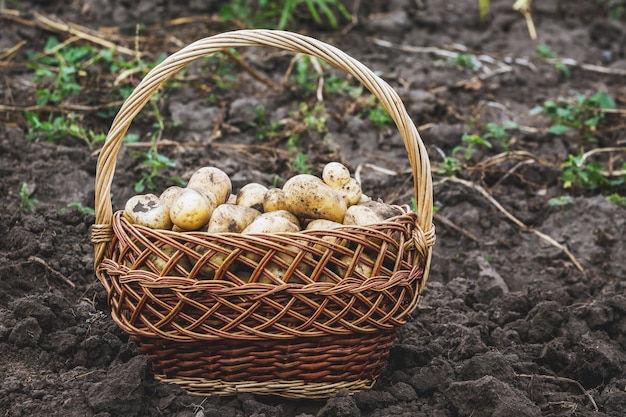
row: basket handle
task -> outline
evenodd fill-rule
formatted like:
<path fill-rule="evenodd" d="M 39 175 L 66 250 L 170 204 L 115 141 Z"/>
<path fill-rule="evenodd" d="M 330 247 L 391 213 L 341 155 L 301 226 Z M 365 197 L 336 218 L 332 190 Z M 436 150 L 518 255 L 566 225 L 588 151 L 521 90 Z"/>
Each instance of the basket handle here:
<path fill-rule="evenodd" d="M 316 57 L 352 75 L 380 100 L 395 122 L 404 141 L 414 178 L 414 191 L 417 203 L 418 213 L 417 223 L 418 231 L 422 236 L 415 236 L 416 243 L 426 257 L 430 258 L 431 252 L 430 247 L 434 242 L 434 228 L 432 224 L 432 182 L 430 165 L 426 149 L 414 124 L 407 114 L 405 107 L 395 90 L 363 64 L 337 48 L 313 38 L 287 31 L 253 29 L 227 32 L 195 41 L 167 58 L 148 73 L 123 104 L 112 124 L 97 162 L 95 190 L 95 223 L 92 230 L 92 240 L 94 244 L 96 269 L 104 257 L 106 246 L 113 238 L 112 223 L 112 204 L 110 198 L 111 186 L 117 158 L 124 137 L 132 121 L 150 99 L 154 92 L 172 76 L 187 65 L 195 60 L 226 49 L 251 46 L 268 46 L 306 54 Z"/>

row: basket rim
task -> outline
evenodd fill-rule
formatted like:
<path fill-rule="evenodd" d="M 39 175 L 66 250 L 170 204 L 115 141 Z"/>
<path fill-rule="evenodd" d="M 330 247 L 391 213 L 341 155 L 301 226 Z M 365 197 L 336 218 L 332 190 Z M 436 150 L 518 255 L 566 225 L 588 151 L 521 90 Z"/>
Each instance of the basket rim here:
<path fill-rule="evenodd" d="M 416 224 L 418 232 L 415 237 L 417 245 L 425 249 L 423 289 L 428 275 L 434 241 L 432 181 L 430 163 L 425 146 L 399 95 L 391 86 L 362 63 L 336 47 L 311 37 L 293 32 L 278 30 L 247 29 L 221 33 L 195 41 L 171 55 L 151 70 L 136 87 L 122 105 L 112 124 L 98 158 L 96 169 L 95 200 L 95 223 L 92 228 L 92 241 L 94 245 L 94 263 L 96 272 L 114 235 L 112 228 L 113 209 L 110 194 L 118 156 L 125 135 L 135 117 L 144 107 L 156 91 L 172 76 L 193 61 L 220 51 L 238 47 L 259 46 L 275 47 L 317 57 L 355 77 L 377 98 L 390 114 L 403 139 L 413 174 L 414 193 L 418 210 Z"/>

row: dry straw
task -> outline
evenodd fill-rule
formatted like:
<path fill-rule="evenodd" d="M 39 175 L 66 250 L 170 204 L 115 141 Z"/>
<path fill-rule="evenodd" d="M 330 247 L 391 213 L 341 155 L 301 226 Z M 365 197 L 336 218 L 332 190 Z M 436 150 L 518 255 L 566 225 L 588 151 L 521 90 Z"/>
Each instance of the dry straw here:
<path fill-rule="evenodd" d="M 386 363 L 397 329 L 407 321 L 419 302 L 428 275 L 435 236 L 432 220 L 432 178 L 427 153 L 416 128 L 397 93 L 367 67 L 335 47 L 309 37 L 290 32 L 266 30 L 243 30 L 220 34 L 194 42 L 163 61 L 145 76 L 123 105 L 113 123 L 99 157 L 96 176 L 96 223 L 92 229 L 96 274 L 106 289 L 114 321 L 137 342 L 139 351 L 148 355 L 157 380 L 179 384 L 192 394 L 230 394 L 246 392 L 296 398 L 324 398 L 342 389 L 354 391 L 370 388 Z M 363 227 L 347 227 L 324 231 L 251 235 L 154 230 L 128 223 L 121 212 L 113 213 L 110 194 L 117 156 L 131 122 L 153 95 L 171 76 L 195 60 L 225 49 L 252 46 L 274 47 L 317 57 L 354 76 L 380 100 L 395 122 L 404 141 L 414 177 L 414 192 L 418 209 L 416 214 L 404 205 L 399 215 L 380 224 Z M 373 272 L 364 276 L 362 265 Z"/>

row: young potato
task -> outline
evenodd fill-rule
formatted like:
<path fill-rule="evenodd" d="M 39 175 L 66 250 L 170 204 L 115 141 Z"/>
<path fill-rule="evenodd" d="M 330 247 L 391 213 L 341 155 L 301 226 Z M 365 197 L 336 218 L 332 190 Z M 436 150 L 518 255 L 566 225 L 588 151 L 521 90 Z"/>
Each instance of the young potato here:
<path fill-rule="evenodd" d="M 389 218 L 402 214 L 401 211 L 385 203 L 374 201 L 370 201 L 365 203 L 352 206 L 348 208 L 344 220 L 344 225 L 353 225 L 362 226 L 380 223 Z"/>
<path fill-rule="evenodd" d="M 287 206 L 284 191 L 280 188 L 271 188 L 267 190 L 264 196 L 263 203 L 263 212 L 269 212 L 281 210 L 287 210 Z"/>
<path fill-rule="evenodd" d="M 315 219 L 308 223 L 305 230 L 324 230 L 336 228 L 344 226 L 342 223 L 336 222 L 330 220 L 322 219 Z"/>
<path fill-rule="evenodd" d="M 263 274 L 258 277 L 257 282 L 270 284 L 275 282 L 269 276 L 272 275 L 282 281 L 284 281 L 287 269 L 274 262 L 268 263 L 264 269 Z"/>
<path fill-rule="evenodd" d="M 159 198 L 164 205 L 166 206 L 168 210 L 170 209 L 173 201 L 176 197 L 183 189 L 182 187 L 176 186 L 171 186 L 167 188 L 160 194 Z"/>
<path fill-rule="evenodd" d="M 287 232 L 297 232 L 301 229 L 297 224 L 290 220 L 284 214 L 279 211 L 276 212 L 264 213 L 259 216 L 240 233 L 245 234 L 274 233 Z"/>
<path fill-rule="evenodd" d="M 147 259 L 153 264 L 156 269 L 155 272 L 162 276 L 165 275 L 165 271 L 169 261 L 170 263 L 171 258 L 177 255 L 177 249 L 167 244 L 160 247 L 160 249 L 166 256 L 166 260 L 157 254 L 150 254 Z M 172 276 L 187 276 L 191 269 L 190 264 L 186 256 L 181 256 L 175 261 L 171 262 L 184 270 L 182 274 L 174 265 L 168 273 L 166 274 Z"/>
<path fill-rule="evenodd" d="M 337 189 L 341 187 L 345 184 L 351 179 L 349 169 L 342 164 L 338 162 L 331 162 L 326 164 L 323 170 L 322 174 L 322 178 L 325 183 L 333 189 Z"/>
<path fill-rule="evenodd" d="M 214 194 L 209 191 L 201 191 L 191 188 L 184 188 L 176 197 L 173 201 L 169 212 L 171 220 L 176 226 L 185 231 L 199 230 L 207 224 L 212 214 L 216 207 L 216 198 Z"/>
<path fill-rule="evenodd" d="M 357 204 L 363 204 L 368 202 L 372 200 L 369 196 L 365 194 L 361 194 L 361 196 Z"/>
<path fill-rule="evenodd" d="M 202 267 L 198 270 L 197 277 L 201 279 L 214 279 L 216 271 L 222 266 L 228 256 L 229 255 L 220 252 L 216 252 L 206 261 Z M 195 249 L 198 253 L 204 254 L 209 250 L 205 247 L 198 245 Z"/>
<path fill-rule="evenodd" d="M 360 258 L 353 270 L 353 274 L 357 273 L 361 275 L 366 278 L 370 278 L 372 275 L 372 270 L 373 260 L 368 256 L 364 254 L 361 254 Z M 352 261 L 352 257 L 347 255 L 343 255 L 339 258 L 341 262 L 346 264 L 346 268 L 340 265 L 336 265 L 336 271 L 339 276 L 344 277 L 346 276 L 349 265 Z"/>
<path fill-rule="evenodd" d="M 126 203 L 124 211 L 126 216 L 130 222 L 155 229 L 171 229 L 172 225 L 168 208 L 161 201 L 155 194 L 146 194 L 144 195 L 137 195 L 130 198 Z"/>
<path fill-rule="evenodd" d="M 199 190 L 212 192 L 215 195 L 217 204 L 221 204 L 227 201 L 232 191 L 232 184 L 230 179 L 226 173 L 220 169 L 215 167 L 202 167 L 194 172 L 188 182 L 187 188 L 193 188 Z"/>
<path fill-rule="evenodd" d="M 295 224 L 300 230 L 300 223 L 298 218 L 294 214 L 287 210 L 278 210 L 270 213 L 274 213 L 274 215 L 279 217 L 283 217 L 287 220 Z"/>
<path fill-rule="evenodd" d="M 220 205 L 214 210 L 208 223 L 207 232 L 212 233 L 228 232 L 239 233 L 244 229 L 257 217 L 261 214 L 258 210 L 248 207 L 225 203 Z"/>
<path fill-rule="evenodd" d="M 332 229 L 345 226 L 341 223 L 323 219 L 314 219 L 307 225 L 306 230 L 325 230 Z M 324 236 L 320 238 L 327 243 L 338 245 L 345 246 L 345 239 L 339 239 L 335 237 L 331 236 Z M 315 244 L 314 248 L 319 251 L 325 251 L 326 247 L 319 244 Z"/>
<path fill-rule="evenodd" d="M 342 196 L 348 207 L 359 203 L 362 193 L 361 187 L 357 180 L 351 177 L 347 182 L 340 187 L 335 190 Z"/>
<path fill-rule="evenodd" d="M 283 189 L 285 194 L 288 211 L 299 217 L 317 219 L 325 219 L 338 222 L 342 222 L 346 212 L 347 207 L 345 202 L 341 196 L 319 178 L 308 174 L 300 174 L 291 178 L 284 184 Z"/>
<path fill-rule="evenodd" d="M 264 211 L 264 199 L 265 195 L 268 190 L 264 185 L 257 183 L 250 183 L 245 185 L 241 188 L 237 194 L 236 204 L 241 206 L 250 207 L 260 211 Z"/>

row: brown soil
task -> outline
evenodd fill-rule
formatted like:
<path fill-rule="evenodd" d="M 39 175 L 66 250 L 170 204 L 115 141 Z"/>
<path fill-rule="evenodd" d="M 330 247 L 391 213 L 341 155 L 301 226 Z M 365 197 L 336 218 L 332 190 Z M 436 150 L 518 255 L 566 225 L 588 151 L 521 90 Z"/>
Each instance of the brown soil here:
<path fill-rule="evenodd" d="M 530 40 L 524 18 L 511 9 L 512 0 L 493 0 L 488 24 L 478 24 L 477 1 L 422 1 L 362 2 L 358 23 L 344 34 L 301 21 L 299 31 L 334 44 L 382 75 L 399 92 L 420 130 L 436 169 L 466 133 L 478 133 L 470 127 L 510 120 L 531 128 L 508 132 L 508 150 L 529 152 L 532 156 L 481 167 L 477 164 L 505 149 L 500 145 L 475 153 L 457 183 L 435 174 L 435 194 L 437 238 L 430 277 L 424 297 L 412 320 L 400 330 L 383 373 L 372 390 L 318 401 L 296 401 L 245 394 L 229 397 L 192 397 L 175 387 L 155 382 L 145 357 L 137 354 L 136 346 L 110 319 L 105 291 L 95 277 L 89 232 L 94 216 L 66 206 L 72 202 L 93 207 L 96 156 L 79 140 L 66 135 L 55 141 L 28 140 L 24 109 L 35 104 L 33 74 L 27 65 L 26 50 L 40 52 L 51 34 L 65 41 L 70 35 L 42 27 L 36 12 L 112 33 L 110 40 L 133 49 L 136 23 L 146 24 L 140 44 L 148 63 L 199 38 L 240 26 L 214 18 L 167 26 L 162 24 L 178 17 L 216 17 L 216 10 L 196 1 L 187 6 L 156 0 L 134 2 L 90 0 L 66 2 L 19 1 L 20 15 L 3 11 L 0 52 L 26 41 L 15 53 L 3 56 L 0 121 L 0 347 L 0 416 L 229 416 L 623 416 L 626 405 L 626 262 L 626 208 L 608 201 L 600 192 L 626 192 L 622 185 L 609 190 L 564 189 L 558 165 L 569 155 L 596 147 L 625 146 L 624 115 L 610 112 L 599 124 L 591 144 L 576 131 L 557 136 L 547 133 L 548 120 L 528 111 L 546 100 L 607 91 L 622 109 L 626 103 L 624 81 L 626 33 L 622 21 L 611 19 L 601 1 L 534 1 L 533 16 L 539 39 Z M 251 123 L 258 105 L 265 106 L 267 123 L 288 117 L 303 101 L 313 108 L 316 96 L 293 84 L 279 93 L 258 82 L 227 60 L 234 82 L 222 87 L 205 67 L 191 67 L 178 85 L 169 85 L 156 103 L 168 124 L 159 151 L 177 163 L 155 181 L 158 190 L 202 165 L 217 165 L 232 176 L 235 188 L 252 181 L 268 184 L 294 174 L 286 136 L 259 141 L 259 129 Z M 365 192 L 391 202 L 410 202 L 411 180 L 401 138 L 389 124 L 381 129 L 359 115 L 367 104 L 346 94 L 325 95 L 327 136 L 306 130 L 297 145 L 315 172 L 329 160 L 341 160 L 354 170 L 364 162 L 398 172 L 394 177 L 366 168 L 362 175 Z M 65 101 L 89 128 L 105 132 L 119 106 L 112 77 L 101 62 L 82 74 L 83 92 Z M 112 186 L 116 208 L 134 193 L 133 186 L 143 171 L 133 152 L 148 148 L 124 146 Z M 396 46 L 451 48 L 454 43 L 494 58 L 477 71 L 456 68 L 434 52 L 402 50 Z M 279 84 L 292 56 L 255 48 L 241 55 L 258 71 Z M 557 56 L 610 69 L 607 74 L 573 64 L 568 78 L 537 56 L 538 44 L 548 44 Z M 145 142 L 154 130 L 154 113 L 147 109 L 131 128 Z M 18 193 L 25 182 L 38 202 L 31 214 L 20 210 Z M 523 230 L 470 184 L 480 186 L 529 229 Z M 573 203 L 554 207 L 548 200 L 567 194 L 573 196 Z M 570 250 L 571 256 L 534 233 L 536 229 Z M 122 80 L 122 86 L 132 86 L 133 77 Z M 376 38 L 393 43 L 392 48 L 376 42 Z"/>

